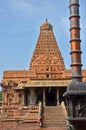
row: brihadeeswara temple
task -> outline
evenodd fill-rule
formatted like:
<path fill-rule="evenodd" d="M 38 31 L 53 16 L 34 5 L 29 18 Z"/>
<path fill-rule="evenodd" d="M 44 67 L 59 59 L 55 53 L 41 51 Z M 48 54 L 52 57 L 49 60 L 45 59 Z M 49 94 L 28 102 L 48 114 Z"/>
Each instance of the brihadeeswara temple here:
<path fill-rule="evenodd" d="M 1 110 L 1 121 L 5 122 L 6 121 L 15 121 L 24 123 L 28 123 L 37 124 L 41 126 L 46 126 L 65 127 L 68 123 L 65 119 L 67 115 L 66 108 L 66 101 L 63 95 L 68 85 L 71 81 L 71 70 L 65 68 L 65 64 L 60 50 L 53 31 L 53 26 L 46 20 L 40 27 L 40 31 L 39 36 L 37 40 L 36 46 L 34 51 L 30 62 L 30 66 L 28 70 L 8 70 L 3 72 L 3 76 L 2 83 L 1 82 L 3 96 Z M 85 83 L 86 81 L 86 70 L 82 70 L 83 80 Z"/>

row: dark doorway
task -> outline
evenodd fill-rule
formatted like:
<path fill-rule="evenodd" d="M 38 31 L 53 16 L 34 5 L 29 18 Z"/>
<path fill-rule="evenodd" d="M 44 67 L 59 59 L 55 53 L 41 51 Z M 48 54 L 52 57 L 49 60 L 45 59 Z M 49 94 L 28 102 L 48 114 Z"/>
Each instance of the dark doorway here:
<path fill-rule="evenodd" d="M 66 91 L 66 87 L 63 87 L 59 88 L 59 99 L 60 105 L 63 100 L 65 104 L 65 97 L 64 99 L 63 95 Z"/>
<path fill-rule="evenodd" d="M 30 91 L 27 87 L 24 92 L 24 102 L 25 106 L 31 105 L 30 104 Z"/>
<path fill-rule="evenodd" d="M 43 88 L 35 88 L 36 101 L 36 105 L 40 104 L 39 103 L 39 101 L 43 102 Z"/>
<path fill-rule="evenodd" d="M 53 87 L 50 87 L 45 89 L 45 94 L 46 106 L 56 106 L 57 104 L 57 89 Z"/>

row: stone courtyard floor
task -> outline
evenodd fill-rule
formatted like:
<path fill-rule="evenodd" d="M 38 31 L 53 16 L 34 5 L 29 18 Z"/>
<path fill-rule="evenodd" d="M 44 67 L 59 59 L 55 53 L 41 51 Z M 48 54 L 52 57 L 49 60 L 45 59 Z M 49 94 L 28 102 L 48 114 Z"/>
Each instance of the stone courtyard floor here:
<path fill-rule="evenodd" d="M 26 123 L 22 123 L 8 122 L 0 122 L 0 130 L 65 130 L 65 128 L 49 127 L 39 127 L 39 126 Z"/>

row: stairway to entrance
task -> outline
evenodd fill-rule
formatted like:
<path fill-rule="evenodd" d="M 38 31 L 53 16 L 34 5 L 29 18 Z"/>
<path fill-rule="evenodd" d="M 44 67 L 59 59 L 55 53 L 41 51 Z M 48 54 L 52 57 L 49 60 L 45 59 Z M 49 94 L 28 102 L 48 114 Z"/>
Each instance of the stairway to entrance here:
<path fill-rule="evenodd" d="M 66 113 L 64 107 L 60 105 L 56 106 L 52 106 L 44 107 L 43 112 L 43 126 L 50 127 L 65 127 L 66 126 L 66 122 L 65 117 L 66 119 Z"/>

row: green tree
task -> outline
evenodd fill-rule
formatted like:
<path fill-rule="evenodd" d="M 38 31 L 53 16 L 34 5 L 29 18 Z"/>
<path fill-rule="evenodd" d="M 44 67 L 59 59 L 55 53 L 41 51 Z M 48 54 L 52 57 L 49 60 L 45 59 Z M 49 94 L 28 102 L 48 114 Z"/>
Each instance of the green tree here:
<path fill-rule="evenodd" d="M 2 101 L 2 91 L 0 91 L 0 101 Z"/>

